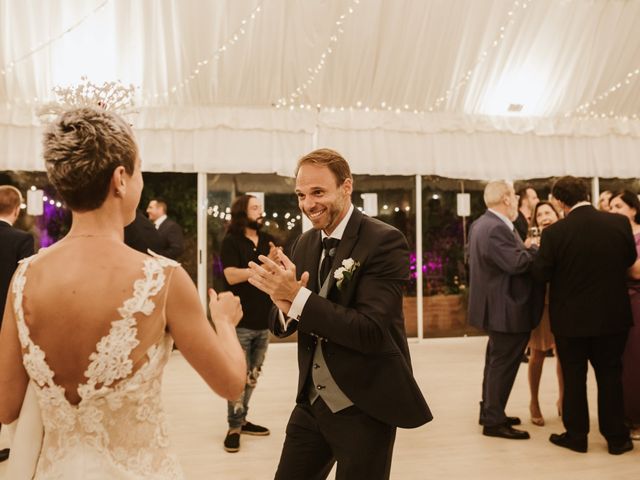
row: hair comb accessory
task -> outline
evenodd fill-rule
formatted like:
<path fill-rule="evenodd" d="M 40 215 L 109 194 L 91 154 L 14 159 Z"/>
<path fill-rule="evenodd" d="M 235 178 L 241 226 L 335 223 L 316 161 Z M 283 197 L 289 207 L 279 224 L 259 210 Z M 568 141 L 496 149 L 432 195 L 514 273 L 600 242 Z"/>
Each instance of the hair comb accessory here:
<path fill-rule="evenodd" d="M 56 96 L 56 100 L 42 106 L 37 113 L 43 122 L 51 122 L 59 115 L 69 110 L 84 107 L 98 107 L 110 112 L 125 116 L 136 113 L 134 97 L 136 88 L 133 84 L 127 86 L 118 81 L 112 81 L 95 84 L 83 76 L 79 84 L 64 87 L 58 86 L 52 90 Z"/>

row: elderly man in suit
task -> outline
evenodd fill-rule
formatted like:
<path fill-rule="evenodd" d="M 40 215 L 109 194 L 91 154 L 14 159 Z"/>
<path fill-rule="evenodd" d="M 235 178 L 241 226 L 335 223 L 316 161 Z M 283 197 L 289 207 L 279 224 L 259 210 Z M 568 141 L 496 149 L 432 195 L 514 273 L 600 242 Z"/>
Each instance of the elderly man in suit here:
<path fill-rule="evenodd" d="M 488 210 L 471 225 L 469 244 L 470 290 L 468 318 L 471 325 L 484 329 L 488 334 L 484 371 L 480 417 L 484 435 L 509 439 L 529 439 L 529 433 L 512 427 L 521 423 L 519 418 L 506 416 L 505 409 L 530 332 L 539 320 L 534 308 L 534 285 L 529 273 L 534 259 L 535 247 L 527 248 L 515 230 L 513 223 L 518 214 L 518 201 L 512 185 L 505 181 L 491 181 L 484 190 L 484 200 Z"/>
<path fill-rule="evenodd" d="M 162 243 L 162 249 L 158 253 L 172 259 L 177 260 L 184 251 L 184 237 L 182 229 L 179 224 L 167 217 L 167 203 L 159 199 L 155 199 L 150 201 L 146 211 L 150 220 L 153 222 L 160 236 Z"/>
<path fill-rule="evenodd" d="M 32 235 L 14 228 L 13 225 L 19 216 L 22 200 L 22 196 L 19 190 L 12 186 L 2 185 L 0 189 L 0 308 L 0 327 L 2 323 L 2 314 L 4 310 L 10 282 L 20 260 L 34 254 L 34 241 Z M 0 462 L 6 460 L 9 455 L 9 449 L 2 449 L 0 453 Z"/>
<path fill-rule="evenodd" d="M 299 237 L 291 249 L 291 260 L 279 251 L 277 264 L 265 256 L 260 256 L 261 266 L 251 263 L 254 274 L 248 281 L 270 295 L 280 311 L 273 308 L 269 326 L 275 335 L 283 337 L 298 331 L 298 354 L 299 376 L 297 402 L 289 421 L 282 453 L 275 478 L 282 480 L 325 479 L 337 460 L 337 479 L 389 479 L 396 427 L 413 428 L 432 420 L 431 413 L 413 377 L 402 311 L 402 287 L 409 277 L 409 252 L 406 240 L 397 229 L 364 215 L 352 206 L 351 197 L 353 182 L 348 163 L 334 150 L 320 149 L 300 158 L 297 169 L 296 192 L 301 210 L 311 221 L 313 228 Z"/>
<path fill-rule="evenodd" d="M 632 320 L 632 316 L 627 287 L 627 270 L 634 264 L 637 255 L 630 223 L 625 216 L 597 211 L 588 201 L 588 186 L 582 179 L 568 176 L 556 180 L 551 193 L 565 214 L 565 219 L 544 229 L 541 237 L 539 254 L 534 263 L 533 272 L 538 279 L 550 282 L 550 320 L 565 382 L 562 413 L 563 422 L 566 432 L 551 435 L 550 441 L 556 445 L 580 452 L 586 452 L 588 445 L 589 419 L 586 384 L 588 362 L 593 366 L 598 386 L 598 418 L 600 431 L 607 441 L 610 454 L 621 454 L 634 448 L 624 421 L 624 413 L 622 385 L 622 356 Z"/>

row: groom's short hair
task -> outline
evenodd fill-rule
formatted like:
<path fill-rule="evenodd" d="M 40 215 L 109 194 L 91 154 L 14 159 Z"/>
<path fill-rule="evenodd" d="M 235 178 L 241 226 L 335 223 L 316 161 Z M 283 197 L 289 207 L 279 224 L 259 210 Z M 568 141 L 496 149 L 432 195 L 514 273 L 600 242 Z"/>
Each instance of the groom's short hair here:
<path fill-rule="evenodd" d="M 346 179 L 352 179 L 352 176 L 348 162 L 337 152 L 327 148 L 323 148 L 311 152 L 299 159 L 296 169 L 295 174 L 297 176 L 299 169 L 304 165 L 308 165 L 309 164 L 321 167 L 327 167 L 334 175 L 336 179 L 337 185 L 341 185 Z"/>

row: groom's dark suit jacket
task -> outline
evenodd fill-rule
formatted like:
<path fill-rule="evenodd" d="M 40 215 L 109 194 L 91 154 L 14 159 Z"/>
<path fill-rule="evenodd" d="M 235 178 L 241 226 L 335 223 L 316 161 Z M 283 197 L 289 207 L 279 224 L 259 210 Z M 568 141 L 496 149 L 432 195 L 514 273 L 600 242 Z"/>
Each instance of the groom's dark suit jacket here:
<path fill-rule="evenodd" d="M 3 221 L 0 221 L 0 308 L 0 326 L 2 322 L 2 319 L 10 282 L 20 260 L 34 254 L 34 240 L 32 235 L 15 228 Z"/>
<path fill-rule="evenodd" d="M 316 343 L 322 339 L 322 351 L 328 367 L 338 386 L 357 407 L 370 416 L 392 426 L 411 428 L 419 426 L 431 420 L 432 415 L 413 377 L 403 318 L 402 287 L 409 277 L 409 254 L 406 239 L 398 230 L 380 221 L 365 216 L 356 209 L 349 220 L 334 259 L 327 298 L 311 293 L 298 322 L 292 322 L 287 331 L 282 332 L 275 308 L 270 317 L 270 328 L 275 335 L 285 337 L 298 330 L 298 351 L 299 377 L 297 403 L 307 402 L 305 389 Z M 299 237 L 292 247 L 291 258 L 296 266 L 298 275 L 307 270 L 310 275 L 308 288 L 313 292 L 318 291 L 318 273 L 321 251 L 321 231 L 310 230 Z M 333 272 L 348 257 L 359 263 L 352 278 L 337 288 Z"/>

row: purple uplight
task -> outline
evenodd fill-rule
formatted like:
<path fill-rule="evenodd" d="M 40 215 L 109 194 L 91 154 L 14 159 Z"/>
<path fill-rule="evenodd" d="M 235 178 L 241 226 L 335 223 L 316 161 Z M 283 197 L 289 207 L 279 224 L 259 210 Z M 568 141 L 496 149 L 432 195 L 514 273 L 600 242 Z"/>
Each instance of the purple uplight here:
<path fill-rule="evenodd" d="M 64 208 L 58 207 L 54 204 L 50 204 L 49 202 L 43 202 L 43 215 L 38 218 L 37 223 L 37 227 L 39 232 L 40 242 L 40 248 L 44 248 L 50 246 L 58 240 L 49 234 L 48 224 L 55 222 L 61 222 L 65 215 L 66 211 Z"/>
<path fill-rule="evenodd" d="M 430 275 L 440 276 L 443 275 L 444 261 L 444 257 L 438 255 L 433 252 L 423 252 L 423 260 L 422 271 L 425 276 Z M 410 252 L 409 258 L 410 260 L 410 264 L 411 278 L 414 279 L 417 277 L 417 257 L 415 252 Z"/>

